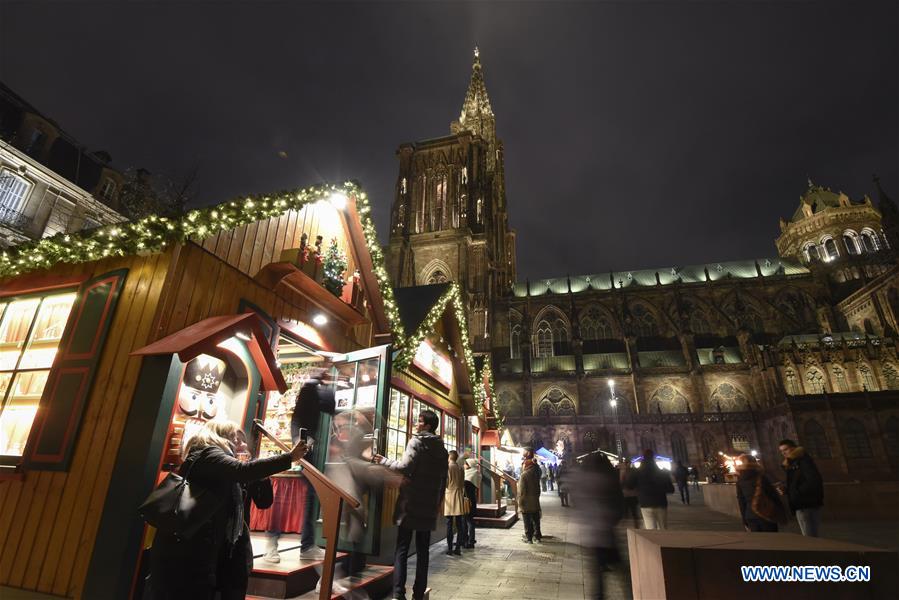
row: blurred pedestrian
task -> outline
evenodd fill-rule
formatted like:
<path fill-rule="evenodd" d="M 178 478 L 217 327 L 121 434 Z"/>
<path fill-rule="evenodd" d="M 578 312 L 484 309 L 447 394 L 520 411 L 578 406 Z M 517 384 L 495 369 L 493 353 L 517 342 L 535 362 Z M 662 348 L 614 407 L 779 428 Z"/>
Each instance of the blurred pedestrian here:
<path fill-rule="evenodd" d="M 446 520 L 447 555 L 461 555 L 461 547 L 466 544 L 464 518 L 465 513 L 464 470 L 458 463 L 458 453 L 453 450 L 448 453 L 448 470 L 446 487 L 444 495 L 444 514 Z M 454 543 L 454 531 L 455 533 L 455 546 Z"/>
<path fill-rule="evenodd" d="M 632 519 L 634 529 L 639 529 L 639 510 L 637 492 L 625 486 L 629 475 L 633 469 L 629 461 L 625 457 L 621 457 L 619 465 L 620 473 L 620 481 L 622 486 L 625 517 L 629 515 Z"/>
<path fill-rule="evenodd" d="M 690 477 L 692 481 L 694 490 L 699 490 L 699 477 L 700 477 L 698 468 L 694 465 L 691 465 L 689 469 L 690 473 Z"/>
<path fill-rule="evenodd" d="M 541 512 L 540 499 L 540 472 L 533 458 L 525 458 L 522 464 L 521 476 L 518 482 L 518 508 L 524 522 L 525 534 L 523 539 L 526 543 L 541 542 L 542 536 L 540 525 Z"/>
<path fill-rule="evenodd" d="M 650 449 L 644 449 L 640 466 L 629 474 L 626 487 L 636 490 L 645 528 L 650 529 L 667 529 L 667 494 L 675 492 L 669 474 L 658 467 L 655 461 L 655 453 Z"/>
<path fill-rule="evenodd" d="M 547 481 L 549 490 L 554 491 L 555 478 L 556 472 L 556 466 L 551 463 L 548 467 L 548 476 Z"/>
<path fill-rule="evenodd" d="M 784 439 L 779 442 L 779 449 L 784 458 L 783 467 L 786 473 L 786 489 L 780 489 L 780 493 L 786 495 L 789 502 L 790 509 L 796 516 L 803 536 L 818 537 L 824 496 L 823 480 L 812 457 L 800 446 L 790 439 Z"/>
<path fill-rule="evenodd" d="M 569 507 L 569 490 L 570 482 L 568 481 L 569 467 L 564 461 L 559 466 L 557 473 L 556 480 L 560 499 L 562 507 Z"/>
<path fill-rule="evenodd" d="M 684 466 L 682 461 L 678 460 L 674 472 L 674 476 L 681 499 L 682 504 L 690 505 L 689 490 L 687 482 L 688 478 L 688 469 Z"/>
<path fill-rule="evenodd" d="M 481 475 L 476 458 L 469 457 L 465 459 L 465 493 L 468 500 L 468 512 L 465 517 L 466 529 L 466 536 L 467 548 L 474 548 L 476 543 L 475 522 L 474 520 L 477 508 L 478 495 L 481 479 Z"/>
<path fill-rule="evenodd" d="M 736 487 L 737 498 L 743 523 L 747 531 L 760 532 L 778 532 L 778 522 L 783 522 L 785 517 L 782 503 L 780 497 L 765 474 L 763 469 L 754 456 L 745 454 L 738 457 L 736 464 L 738 476 Z"/>
<path fill-rule="evenodd" d="M 584 545 L 591 549 L 596 567 L 596 577 L 594 598 L 604 598 L 603 581 L 603 572 L 612 564 L 620 562 L 620 556 L 614 534 L 614 528 L 623 516 L 624 502 L 619 475 L 606 456 L 601 453 L 589 454 L 579 469 L 573 471 L 571 477 L 574 481 L 571 492 L 574 499 L 575 517 Z"/>
<path fill-rule="evenodd" d="M 540 477 L 541 491 L 546 493 L 547 489 L 548 476 L 547 467 L 544 463 L 540 462 L 538 464 L 540 471 Z"/>

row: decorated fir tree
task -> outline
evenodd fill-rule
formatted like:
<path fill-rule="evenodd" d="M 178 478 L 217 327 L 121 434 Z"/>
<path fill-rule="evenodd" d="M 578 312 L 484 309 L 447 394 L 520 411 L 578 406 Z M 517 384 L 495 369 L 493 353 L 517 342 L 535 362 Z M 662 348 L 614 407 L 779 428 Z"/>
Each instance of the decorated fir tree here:
<path fill-rule="evenodd" d="M 347 267 L 347 258 L 338 246 L 336 238 L 333 238 L 325 254 L 323 262 L 323 286 L 333 294 L 338 297 L 342 295 L 344 284 L 345 284 L 344 277 Z"/>

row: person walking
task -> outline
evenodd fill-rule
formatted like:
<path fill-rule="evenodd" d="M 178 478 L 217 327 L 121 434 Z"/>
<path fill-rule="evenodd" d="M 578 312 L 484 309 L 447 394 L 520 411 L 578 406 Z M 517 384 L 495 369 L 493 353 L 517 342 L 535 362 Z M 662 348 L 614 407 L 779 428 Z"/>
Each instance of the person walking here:
<path fill-rule="evenodd" d="M 742 454 L 736 461 L 736 468 L 738 475 L 736 490 L 738 502 L 743 523 L 746 530 L 754 532 L 778 532 L 778 522 L 784 521 L 785 514 L 780 497 L 765 474 L 764 470 L 753 455 Z"/>
<path fill-rule="evenodd" d="M 394 514 L 394 521 L 398 526 L 393 579 L 394 588 L 392 597 L 397 600 L 406 600 L 407 563 L 410 544 L 414 534 L 417 553 L 416 570 L 413 588 L 413 600 L 423 600 L 427 585 L 431 533 L 435 526 L 446 484 L 448 454 L 440 437 L 435 433 L 439 424 L 439 416 L 431 410 L 424 410 L 419 415 L 415 433 L 409 441 L 401 460 L 392 460 L 377 454 L 373 455 L 372 461 L 404 474 L 408 481 L 401 487 Z"/>
<path fill-rule="evenodd" d="M 626 458 L 622 457 L 619 464 L 620 470 L 620 483 L 622 488 L 623 498 L 623 503 L 625 516 L 629 515 L 632 519 L 634 529 L 639 529 L 639 514 L 638 499 L 636 490 L 628 488 L 625 485 L 632 470 L 630 462 Z"/>
<path fill-rule="evenodd" d="M 556 472 L 556 466 L 551 464 L 548 467 L 548 475 L 547 480 L 549 491 L 554 491 L 555 478 Z"/>
<path fill-rule="evenodd" d="M 525 534 L 523 539 L 526 543 L 541 542 L 542 536 L 540 525 L 541 508 L 540 503 L 540 471 L 533 458 L 525 458 L 522 463 L 521 475 L 518 482 L 518 508 L 524 522 Z"/>
<path fill-rule="evenodd" d="M 461 555 L 461 548 L 468 545 L 465 533 L 466 529 L 464 522 L 465 511 L 464 470 L 458 463 L 459 456 L 457 451 L 453 450 L 448 453 L 448 471 L 444 496 L 444 514 L 446 521 L 447 555 Z M 455 533 L 455 547 L 454 544 L 454 531 Z"/>
<path fill-rule="evenodd" d="M 564 462 L 559 465 L 557 473 L 556 480 L 560 499 L 562 507 L 569 507 L 569 497 L 568 466 Z"/>
<path fill-rule="evenodd" d="M 548 474 L 546 465 L 542 463 L 537 463 L 540 471 L 540 478 L 541 492 L 546 492 L 547 488 Z"/>
<path fill-rule="evenodd" d="M 599 453 L 589 455 L 578 470 L 573 473 L 574 516 L 585 546 L 591 548 L 596 568 L 596 578 L 594 598 L 604 598 L 603 581 L 603 573 L 609 565 L 617 563 L 621 560 L 614 534 L 614 528 L 623 516 L 624 502 L 619 474 L 611 464 L 605 455 Z"/>
<path fill-rule="evenodd" d="M 779 442 L 779 450 L 784 458 L 783 465 L 786 475 L 786 485 L 778 488 L 779 493 L 787 496 L 788 501 L 791 512 L 796 516 L 802 535 L 812 537 L 818 537 L 821 519 L 821 513 L 824 497 L 823 480 L 812 457 L 800 446 L 790 439 L 784 439 Z"/>
<path fill-rule="evenodd" d="M 300 440 L 289 453 L 243 462 L 234 457 L 242 439 L 239 426 L 232 421 L 209 421 L 185 444 L 184 461 L 178 471 L 190 484 L 220 498 L 220 505 L 198 532 L 189 539 L 180 539 L 175 534 L 157 531 L 150 557 L 150 571 L 143 597 L 149 600 L 212 600 L 217 594 L 222 598 L 243 598 L 246 592 L 253 554 L 244 514 L 243 485 L 259 481 L 276 473 L 287 470 L 306 453 L 306 444 Z"/>
<path fill-rule="evenodd" d="M 679 460 L 676 464 L 674 475 L 675 481 L 683 504 L 689 505 L 690 503 L 689 490 L 687 482 L 688 478 L 688 470 L 683 464 L 683 462 Z"/>
<path fill-rule="evenodd" d="M 645 528 L 662 530 L 667 528 L 667 493 L 674 493 L 674 487 L 668 474 L 656 465 L 654 451 L 645 448 L 640 466 L 631 472 L 628 478 L 627 487 L 636 490 Z"/>
<path fill-rule="evenodd" d="M 692 481 L 694 491 L 699 491 L 699 470 L 695 465 L 691 465 L 689 468 L 690 477 Z"/>
<path fill-rule="evenodd" d="M 481 478 L 481 474 L 478 465 L 477 459 L 469 457 L 464 460 L 465 466 L 464 476 L 465 478 L 464 486 L 466 498 L 468 499 L 468 512 L 465 517 L 466 529 L 466 548 L 473 549 L 476 543 L 475 522 L 474 520 L 477 508 L 477 501 Z"/>

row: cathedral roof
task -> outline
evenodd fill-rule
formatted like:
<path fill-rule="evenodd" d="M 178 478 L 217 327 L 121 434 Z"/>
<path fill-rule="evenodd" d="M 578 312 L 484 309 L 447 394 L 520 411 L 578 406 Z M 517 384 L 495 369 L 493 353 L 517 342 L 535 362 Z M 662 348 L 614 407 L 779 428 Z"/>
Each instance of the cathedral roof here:
<path fill-rule="evenodd" d="M 809 178 L 808 183 L 808 188 L 804 194 L 800 197 L 800 202 L 791 219 L 792 222 L 800 221 L 812 215 L 819 213 L 828 208 L 835 208 L 852 204 L 846 196 L 840 193 L 836 193 L 827 188 L 814 184 Z"/>
<path fill-rule="evenodd" d="M 613 280 L 616 288 L 651 287 L 682 283 L 697 283 L 730 279 L 748 279 L 761 277 L 801 275 L 811 272 L 799 262 L 783 258 L 772 258 L 768 259 L 736 261 L 660 269 L 656 269 L 601 273 L 561 278 L 544 279 L 514 284 L 513 293 L 516 297 L 527 297 L 529 287 L 531 296 L 568 293 L 570 287 L 572 293 L 594 290 L 611 290 Z"/>

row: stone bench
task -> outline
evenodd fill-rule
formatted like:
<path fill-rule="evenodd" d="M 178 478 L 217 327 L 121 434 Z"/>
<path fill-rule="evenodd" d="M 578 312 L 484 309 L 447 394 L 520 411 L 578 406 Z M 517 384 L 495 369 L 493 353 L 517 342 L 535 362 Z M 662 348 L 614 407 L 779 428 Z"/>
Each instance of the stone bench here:
<path fill-rule="evenodd" d="M 831 599 L 899 599 L 899 556 L 896 552 L 820 538 L 804 537 L 796 534 L 698 531 L 661 531 L 628 529 L 628 547 L 634 599 L 653 600 L 684 600 L 742 598 L 762 598 L 766 600 Z M 815 582 L 759 583 L 743 582 L 740 567 L 751 565 L 807 565 L 870 566 L 872 581 L 865 583 L 833 583 Z"/>

